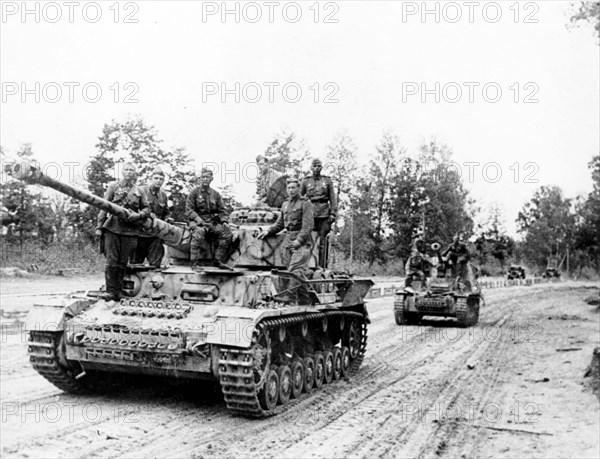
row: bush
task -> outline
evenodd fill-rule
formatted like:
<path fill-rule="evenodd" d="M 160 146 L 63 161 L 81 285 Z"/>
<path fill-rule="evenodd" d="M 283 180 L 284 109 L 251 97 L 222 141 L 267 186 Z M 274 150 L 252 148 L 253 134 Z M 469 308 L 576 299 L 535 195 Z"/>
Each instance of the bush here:
<path fill-rule="evenodd" d="M 7 243 L 3 238 L 0 242 L 0 257 L 2 266 L 8 266 L 15 267 L 30 271 L 35 271 L 41 274 L 56 274 L 60 269 L 73 268 L 88 273 L 101 272 L 104 267 L 104 257 L 99 253 L 98 246 L 88 241 L 57 241 L 47 244 L 38 240 L 27 240 L 22 245 L 18 243 Z"/>

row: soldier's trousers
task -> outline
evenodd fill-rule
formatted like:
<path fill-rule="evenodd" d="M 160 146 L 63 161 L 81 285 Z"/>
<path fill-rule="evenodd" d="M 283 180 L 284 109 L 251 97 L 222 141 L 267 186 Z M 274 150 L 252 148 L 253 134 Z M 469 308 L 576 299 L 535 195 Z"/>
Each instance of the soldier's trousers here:
<path fill-rule="evenodd" d="M 292 247 L 291 243 L 296 237 L 294 233 L 289 233 L 283 244 L 285 249 L 283 252 L 283 261 L 288 267 L 288 271 L 289 271 L 295 274 L 301 274 L 304 269 L 308 266 L 311 254 L 311 246 L 305 244 L 296 249 Z"/>
<path fill-rule="evenodd" d="M 132 236 L 115 234 L 109 231 L 105 231 L 104 238 L 106 260 L 105 273 L 106 290 L 115 300 L 119 299 L 121 295 L 122 285 L 128 261 L 136 249 L 137 243 L 137 236 Z"/>
<path fill-rule="evenodd" d="M 137 245 L 132 259 L 132 263 L 139 264 L 143 264 L 145 259 L 147 259 L 150 266 L 157 268 L 159 268 L 165 253 L 164 247 L 161 240 L 158 238 L 138 237 L 137 241 Z"/>
<path fill-rule="evenodd" d="M 214 258 L 224 264 L 227 260 L 228 250 L 233 238 L 233 236 L 229 228 L 221 224 L 206 224 L 203 226 L 199 226 L 192 230 L 192 236 L 190 246 L 190 260 L 194 262 L 199 260 L 201 250 L 206 241 L 207 236 L 211 236 L 217 239 L 217 247 Z"/>
<path fill-rule="evenodd" d="M 321 268 L 326 269 L 327 266 L 329 243 L 327 236 L 331 230 L 331 225 L 329 221 L 329 216 L 324 218 L 314 218 L 314 231 L 318 232 L 319 240 L 319 258 L 318 263 Z"/>

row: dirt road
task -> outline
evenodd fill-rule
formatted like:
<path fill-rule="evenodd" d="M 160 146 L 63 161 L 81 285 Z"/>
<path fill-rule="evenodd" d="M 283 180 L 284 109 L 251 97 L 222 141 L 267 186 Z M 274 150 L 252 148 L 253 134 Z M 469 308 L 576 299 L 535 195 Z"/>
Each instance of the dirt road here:
<path fill-rule="evenodd" d="M 34 372 L 28 365 L 24 335 L 2 334 L 0 383 L 2 404 L 1 447 L 2 457 L 360 457 L 600 457 L 599 421 L 600 405 L 582 376 L 600 337 L 598 309 L 583 302 L 592 292 L 580 284 L 561 283 L 490 290 L 478 326 L 465 330 L 454 328 L 451 320 L 428 321 L 422 326 L 397 326 L 393 319 L 391 297 L 369 302 L 371 321 L 367 353 L 361 371 L 349 382 L 339 382 L 289 405 L 289 409 L 278 416 L 263 420 L 250 420 L 227 413 L 218 387 L 205 383 L 175 385 L 149 379 L 132 381 L 103 395 L 82 397 L 64 394 Z"/>

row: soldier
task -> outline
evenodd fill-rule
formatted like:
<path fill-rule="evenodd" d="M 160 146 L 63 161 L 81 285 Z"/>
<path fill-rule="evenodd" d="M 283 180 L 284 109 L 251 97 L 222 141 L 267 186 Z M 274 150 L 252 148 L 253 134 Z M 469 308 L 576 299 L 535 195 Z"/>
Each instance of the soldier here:
<path fill-rule="evenodd" d="M 103 198 L 133 212 L 127 220 L 121 219 L 102 210 L 99 214 L 96 235 L 103 239 L 104 252 L 106 256 L 105 277 L 107 294 L 104 299 L 118 301 L 121 295 L 122 285 L 128 260 L 135 250 L 137 243 L 137 236 L 139 229 L 138 222 L 150 216 L 150 207 L 145 196 L 136 184 L 136 168 L 131 162 L 123 165 L 123 177 L 121 181 L 110 182 Z"/>
<path fill-rule="evenodd" d="M 187 198 L 185 213 L 192 231 L 191 252 L 190 260 L 193 268 L 199 266 L 200 251 L 202 244 L 208 235 L 217 237 L 218 245 L 213 262 L 215 266 L 225 269 L 230 269 L 225 263 L 228 257 L 228 250 L 233 238 L 232 232 L 229 228 L 228 217 L 221 195 L 209 186 L 214 177 L 212 171 L 204 168 L 201 173 L 201 185 L 192 190 Z"/>
<path fill-rule="evenodd" d="M 411 287 L 413 280 L 418 280 L 425 281 L 431 274 L 431 263 L 426 256 L 424 252 L 424 241 L 417 237 L 414 242 L 411 254 L 408 259 L 405 268 L 406 275 L 405 282 L 405 287 Z"/>
<path fill-rule="evenodd" d="M 327 264 L 328 252 L 328 241 L 327 236 L 331 229 L 331 225 L 336 221 L 337 207 L 337 202 L 332 181 L 328 176 L 321 175 L 322 163 L 320 159 L 314 159 L 312 162 L 312 175 L 306 176 L 304 180 L 300 191 L 302 195 L 307 197 L 312 203 L 314 208 L 314 228 L 317 232 L 319 236 L 319 266 L 325 269 Z"/>
<path fill-rule="evenodd" d="M 303 275 L 302 271 L 307 266 L 310 259 L 312 243 L 311 234 L 314 222 L 313 207 L 311 203 L 307 198 L 300 196 L 300 183 L 298 179 L 287 179 L 287 187 L 288 199 L 283 203 L 280 214 L 276 222 L 265 232 L 259 234 L 257 238 L 262 239 L 274 235 L 284 229 L 287 230 L 284 246 L 286 250 L 284 259 L 288 265 L 288 271 L 299 275 Z"/>
<path fill-rule="evenodd" d="M 256 160 L 260 172 L 258 176 L 257 189 L 258 200 L 260 204 L 267 204 L 267 196 L 269 190 L 276 180 L 282 176 L 282 174 L 270 168 L 270 166 L 267 158 L 262 155 L 257 155 Z"/>
<path fill-rule="evenodd" d="M 152 172 L 150 184 L 141 188 L 149 203 L 151 211 L 150 217 L 157 218 L 170 222 L 174 221 L 170 217 L 170 211 L 168 208 L 168 199 L 167 195 L 161 188 L 165 180 L 165 175 L 160 167 L 156 167 Z M 150 266 L 154 268 L 159 268 L 165 252 L 162 242 L 159 238 L 140 235 L 138 238 L 136 250 L 133 259 L 133 263 L 138 264 L 143 264 L 146 257 Z"/>
<path fill-rule="evenodd" d="M 451 266 L 452 272 L 452 276 L 455 278 L 460 277 L 466 285 L 470 288 L 470 282 L 468 278 L 468 263 L 470 259 L 470 254 L 466 245 L 461 240 L 461 235 L 460 233 L 454 236 L 452 244 L 442 253 L 442 256 L 448 261 Z"/>

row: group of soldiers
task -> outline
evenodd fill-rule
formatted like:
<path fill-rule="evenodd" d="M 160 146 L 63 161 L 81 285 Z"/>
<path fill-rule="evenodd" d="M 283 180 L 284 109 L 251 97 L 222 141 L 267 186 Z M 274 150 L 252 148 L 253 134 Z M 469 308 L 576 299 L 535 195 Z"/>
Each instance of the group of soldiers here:
<path fill-rule="evenodd" d="M 470 259 L 470 253 L 466 245 L 462 240 L 462 235 L 458 234 L 453 237 L 453 242 L 442 252 L 438 251 L 438 255 L 439 263 L 436 267 L 437 271 L 437 277 L 445 277 L 447 266 L 451 271 L 451 277 L 455 279 L 458 278 L 470 289 L 470 282 L 467 270 L 467 266 Z M 411 287 L 413 280 L 425 281 L 427 278 L 432 277 L 433 264 L 425 254 L 426 250 L 424 239 L 417 235 L 414 239 L 411 253 L 407 261 L 405 269 L 406 274 L 405 283 L 405 287 Z"/>
<path fill-rule="evenodd" d="M 153 170 L 149 184 L 141 187 L 137 185 L 136 167 L 132 162 L 123 165 L 122 179 L 109 184 L 103 198 L 131 211 L 129 217 L 124 219 L 103 211 L 99 213 L 96 234 L 102 241 L 101 248 L 106 257 L 105 274 L 107 300 L 119 300 L 126 269 L 128 263 L 142 264 L 146 258 L 151 268 L 159 268 L 164 255 L 164 248 L 160 238 L 140 235 L 138 223 L 149 217 L 157 218 L 171 222 L 167 196 L 162 187 L 165 181 L 165 173 L 158 167 Z M 271 227 L 257 235 L 259 239 L 269 238 L 285 229 L 284 257 L 289 271 L 300 275 L 309 262 L 313 244 L 311 233 L 314 229 L 319 235 L 319 265 L 325 269 L 327 260 L 328 241 L 327 237 L 336 218 L 337 202 L 332 181 L 322 173 L 322 161 L 316 158 L 312 162 L 311 173 L 301 181 L 296 178 L 288 178 L 286 182 L 287 199 L 283 202 L 278 219 Z M 202 247 L 208 236 L 214 240 L 217 246 L 212 264 L 222 269 L 232 269 L 226 264 L 233 235 L 229 226 L 229 216 L 221 195 L 209 186 L 214 178 L 211 170 L 203 169 L 200 178 L 200 184 L 190 192 L 186 200 L 185 213 L 191 233 L 190 262 L 193 268 L 199 267 Z M 268 191 L 282 175 L 271 169 L 267 158 L 258 155 L 257 160 L 260 172 L 257 184 L 258 204 L 266 204 Z"/>

